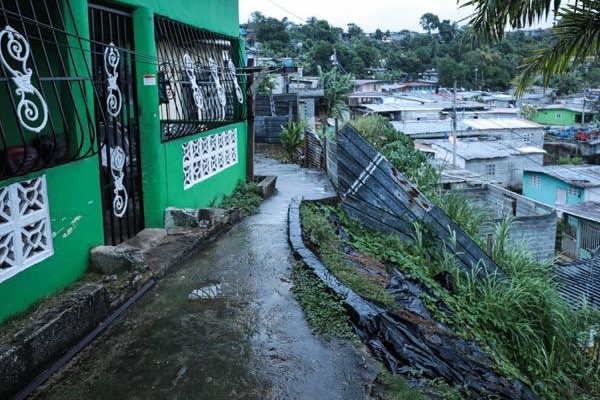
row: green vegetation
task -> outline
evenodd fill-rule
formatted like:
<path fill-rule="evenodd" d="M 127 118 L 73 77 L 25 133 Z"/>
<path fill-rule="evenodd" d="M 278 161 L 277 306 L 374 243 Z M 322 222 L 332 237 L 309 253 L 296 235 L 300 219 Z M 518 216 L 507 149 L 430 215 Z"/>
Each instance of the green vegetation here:
<path fill-rule="evenodd" d="M 524 59 L 522 72 L 519 82 L 519 89 L 521 93 L 529 83 L 541 74 L 543 83 L 548 86 L 557 75 L 568 75 L 578 66 L 588 67 L 591 59 L 596 59 L 600 51 L 600 23 L 598 19 L 598 11 L 600 7 L 600 0 L 580 0 L 574 2 L 563 0 L 499 1 L 479 0 L 467 0 L 462 4 L 475 8 L 470 23 L 477 35 L 493 40 L 500 40 L 507 35 L 507 28 L 518 29 L 530 27 L 554 15 L 556 23 L 549 31 L 546 43 Z"/>
<path fill-rule="evenodd" d="M 230 196 L 225 197 L 221 203 L 220 207 L 232 209 L 240 209 L 247 215 L 256 214 L 262 201 L 259 188 L 255 183 L 242 182 Z"/>
<path fill-rule="evenodd" d="M 568 155 L 570 156 L 560 157 L 558 158 L 557 163 L 559 165 L 581 165 L 585 163 L 585 159 L 583 157 L 577 156 L 572 156 Z"/>
<path fill-rule="evenodd" d="M 354 341 L 358 339 L 349 325 L 348 316 L 341 300 L 329 292 L 325 284 L 311 273 L 303 264 L 297 264 L 293 271 L 292 277 L 294 285 L 292 291 L 302 308 L 305 316 L 313 332 L 328 338 L 346 338 Z"/>
<path fill-rule="evenodd" d="M 300 121 L 301 122 L 291 122 L 287 125 L 282 127 L 281 139 L 282 145 L 288 157 L 292 160 L 296 159 L 296 153 L 299 147 L 302 145 L 303 141 L 304 123 Z"/>
<path fill-rule="evenodd" d="M 393 309 L 395 305 L 393 297 L 385 291 L 385 287 L 379 282 L 367 275 L 359 271 L 350 264 L 343 253 L 340 249 L 341 241 L 337 235 L 334 228 L 331 224 L 326 215 L 321 212 L 319 207 L 314 205 L 304 204 L 301 208 L 301 214 L 303 231 L 310 242 L 319 246 L 319 252 L 321 259 L 334 274 L 343 282 L 357 293 L 362 296 Z"/>
<path fill-rule="evenodd" d="M 255 12 L 244 27 L 248 32 L 249 42 L 256 41 L 263 45 L 261 55 L 267 57 L 292 57 L 308 75 L 318 75 L 320 67 L 325 72 L 332 67 L 331 57 L 335 53 L 340 70 L 360 79 L 369 78 L 391 80 L 419 80 L 427 70 L 435 68 L 439 74 L 439 84 L 443 87 L 452 87 L 455 78 L 459 88 L 490 90 L 507 90 L 521 71 L 519 67 L 530 62 L 524 60 L 543 50 L 556 36 L 555 31 L 541 30 L 532 32 L 512 31 L 486 38 L 475 33 L 487 29 L 492 25 L 459 26 L 456 22 L 442 19 L 431 13 L 424 14 L 420 21 L 426 33 L 406 31 L 392 33 L 379 30 L 370 35 L 351 22 L 345 29 L 333 26 L 324 20 L 309 18 L 304 24 L 297 24 L 287 19 L 280 20 Z M 585 84 L 596 86 L 600 84 L 600 63 L 586 60 L 587 66 L 580 70 L 576 68 L 570 69 L 569 76 L 548 81 L 554 87 L 560 87 L 563 94 L 581 89 Z M 463 2 L 482 4 L 478 18 L 483 19 L 492 17 L 505 18 L 508 14 L 502 10 L 486 14 L 490 7 L 505 8 L 529 2 L 490 2 L 486 0 L 464 0 Z M 592 53 L 596 47 L 587 45 L 582 36 L 570 35 Z M 586 8 L 583 4 L 599 0 L 586 0 L 579 3 L 578 8 Z M 533 82 L 541 83 L 545 81 L 546 75 L 540 80 L 533 74 Z M 506 24 L 503 20 L 496 28 L 503 29 Z M 565 59 L 570 59 L 571 53 L 565 53 Z M 550 5 L 551 1 L 535 1 Z M 517 17 L 513 22 L 523 21 Z M 595 22 L 587 26 L 596 26 Z M 563 65 L 568 68 L 569 62 Z"/>
<path fill-rule="evenodd" d="M 508 277 L 492 275 L 482 280 L 477 279 L 477 265 L 472 271 L 466 272 L 454 254 L 455 240 L 451 238 L 444 246 L 436 246 L 424 226 L 416 223 L 413 241 L 408 243 L 395 236 L 371 231 L 356 222 L 349 220 L 339 208 L 309 205 L 303 208 L 303 228 L 311 241 L 319 245 L 322 259 L 334 274 L 365 297 L 377 298 L 388 307 L 395 307 L 389 299 L 384 301 L 386 293 L 379 284 L 376 292 L 363 288 L 347 276 L 359 276 L 363 282 L 365 277 L 345 263 L 339 246 L 349 244 L 360 252 L 376 259 L 388 266 L 393 266 L 429 288 L 429 294 L 423 294 L 422 299 L 437 320 L 450 326 L 458 334 L 467 339 L 476 340 L 495 361 L 498 368 L 505 376 L 518 378 L 530 384 L 539 395 L 546 399 L 579 398 L 584 399 L 600 390 L 600 365 L 598 361 L 598 337 L 594 338 L 595 348 L 589 348 L 590 336 L 600 325 L 600 315 L 585 305 L 578 310 L 570 309 L 558 294 L 552 275 L 552 263 L 539 261 L 532 256 L 525 247 L 512 244 L 508 238 L 512 220 L 508 219 L 496 225 L 494 242 L 488 252 Z M 392 163 L 397 169 L 424 186 L 434 202 L 447 212 L 450 217 L 477 241 L 479 229 L 486 220 L 486 214 L 456 193 L 442 194 L 436 190 L 437 175 L 435 171 L 428 173 L 426 168 L 433 168 L 412 147 L 409 140 L 389 130 L 386 121 L 371 118 L 354 124 Z M 335 215 L 350 239 L 345 243 L 336 234 L 331 215 Z M 452 277 L 453 291 L 448 291 L 436 279 L 442 271 Z"/>
<path fill-rule="evenodd" d="M 394 375 L 382 367 L 377 377 L 377 382 L 381 384 L 385 389 L 385 393 L 379 398 L 382 400 L 426 400 L 429 398 L 424 395 L 418 390 L 414 388 L 411 388 L 406 379 L 399 375 Z"/>

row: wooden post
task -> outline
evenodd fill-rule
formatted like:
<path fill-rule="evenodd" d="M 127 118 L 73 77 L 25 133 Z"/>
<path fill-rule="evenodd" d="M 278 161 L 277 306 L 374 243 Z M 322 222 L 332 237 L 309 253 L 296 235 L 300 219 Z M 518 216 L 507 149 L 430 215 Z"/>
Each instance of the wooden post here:
<path fill-rule="evenodd" d="M 246 179 L 250 182 L 254 180 L 254 163 L 255 141 L 255 115 L 254 94 L 252 89 L 254 81 L 254 74 L 248 74 L 247 83 L 248 89 L 246 98 L 247 110 L 247 140 Z"/>

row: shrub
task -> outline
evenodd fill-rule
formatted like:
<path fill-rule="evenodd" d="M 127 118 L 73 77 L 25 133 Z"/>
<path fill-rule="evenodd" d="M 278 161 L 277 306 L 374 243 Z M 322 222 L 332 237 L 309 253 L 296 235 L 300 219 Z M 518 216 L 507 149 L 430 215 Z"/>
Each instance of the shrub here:
<path fill-rule="evenodd" d="M 289 158 L 293 160 L 295 159 L 297 149 L 302 145 L 303 141 L 304 123 L 302 122 L 290 122 L 286 127 L 282 126 L 282 131 L 281 138 L 282 144 Z"/>

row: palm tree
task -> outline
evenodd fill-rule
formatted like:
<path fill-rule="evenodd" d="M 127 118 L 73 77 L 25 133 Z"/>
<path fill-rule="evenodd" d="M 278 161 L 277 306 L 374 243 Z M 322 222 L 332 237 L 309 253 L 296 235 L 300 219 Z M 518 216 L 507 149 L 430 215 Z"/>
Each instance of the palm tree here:
<path fill-rule="evenodd" d="M 502 38 L 507 27 L 515 29 L 525 28 L 554 16 L 555 24 L 550 30 L 550 40 L 548 46 L 536 52 L 524 60 L 522 67 L 522 72 L 518 82 L 517 94 L 522 94 L 526 87 L 539 73 L 546 87 L 554 75 L 561 75 L 572 71 L 574 66 L 583 65 L 589 57 L 597 57 L 600 53 L 600 0 L 577 0 L 571 3 L 564 0 L 466 0 L 462 6 L 469 6 L 475 9 L 470 21 L 475 31 L 489 39 L 497 40 Z"/>

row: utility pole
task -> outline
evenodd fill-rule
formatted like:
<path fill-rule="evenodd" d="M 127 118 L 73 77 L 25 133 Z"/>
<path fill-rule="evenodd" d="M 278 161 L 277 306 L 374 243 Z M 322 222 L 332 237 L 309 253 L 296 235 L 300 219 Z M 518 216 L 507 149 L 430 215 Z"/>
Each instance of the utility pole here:
<path fill-rule="evenodd" d="M 588 86 L 584 87 L 583 100 L 582 113 L 582 117 L 581 124 L 583 128 L 585 125 L 585 121 L 586 111 L 585 109 L 586 105 L 586 101 L 587 87 Z"/>
<path fill-rule="evenodd" d="M 456 108 L 456 102 L 457 82 L 455 78 L 453 86 L 453 101 L 452 124 L 452 129 L 453 157 L 453 167 L 456 168 L 456 154 L 457 140 L 456 136 L 457 126 L 457 122 L 456 117 L 457 119 Z"/>

